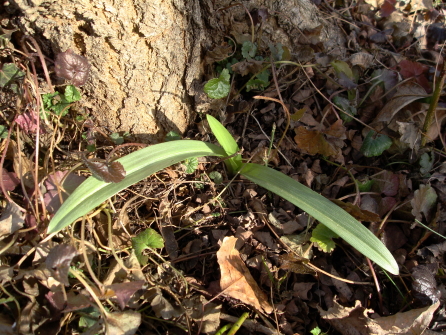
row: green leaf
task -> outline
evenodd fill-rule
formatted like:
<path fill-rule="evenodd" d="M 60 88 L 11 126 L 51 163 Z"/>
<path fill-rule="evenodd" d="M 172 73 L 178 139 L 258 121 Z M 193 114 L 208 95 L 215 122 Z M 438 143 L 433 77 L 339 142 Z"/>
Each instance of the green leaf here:
<path fill-rule="evenodd" d="M 355 107 L 351 105 L 349 100 L 343 97 L 339 96 L 335 96 L 333 99 L 333 103 L 343 111 L 345 112 L 343 114 L 341 111 L 340 115 L 341 119 L 346 122 L 349 122 L 353 120 L 352 116 L 356 115 L 357 111 Z"/>
<path fill-rule="evenodd" d="M 279 61 L 283 60 L 282 57 L 284 53 L 284 49 L 281 43 L 279 43 L 275 46 L 271 43 L 268 45 L 272 56 L 275 61 Z"/>
<path fill-rule="evenodd" d="M 151 146 L 132 153 L 117 160 L 122 164 L 126 172 L 126 176 L 120 183 L 106 183 L 94 177 L 90 177 L 79 186 L 66 200 L 50 222 L 48 229 L 49 234 L 59 231 L 87 213 L 115 194 L 129 186 L 138 182 L 156 172 L 191 157 L 211 156 L 226 157 L 225 151 L 213 144 L 190 140 L 182 140 L 164 143 Z"/>
<path fill-rule="evenodd" d="M 197 158 L 195 157 L 191 158 L 189 158 L 184 161 L 183 163 L 186 167 L 185 173 L 187 174 L 191 174 L 195 172 L 198 167 L 198 165 L 199 163 Z"/>
<path fill-rule="evenodd" d="M 212 171 L 209 175 L 210 178 L 217 184 L 221 184 L 223 182 L 223 178 L 220 172 L 216 171 Z"/>
<path fill-rule="evenodd" d="M 423 176 L 427 175 L 432 168 L 435 160 L 435 156 L 433 152 L 432 152 L 430 156 L 429 153 L 426 152 L 422 154 L 419 161 L 420 167 L 420 172 Z M 0 129 L 0 133 L 1 135 L 1 131 Z"/>
<path fill-rule="evenodd" d="M 181 140 L 182 138 L 179 134 L 173 131 L 171 131 L 166 135 L 165 140 L 166 142 L 171 141 L 177 140 Z"/>
<path fill-rule="evenodd" d="M 349 79 L 354 80 L 353 72 L 352 71 L 350 67 L 346 62 L 339 60 L 335 60 L 331 62 L 331 63 L 338 77 L 340 76 L 340 73 L 344 73 Z"/>
<path fill-rule="evenodd" d="M 164 248 L 164 241 L 161 235 L 154 230 L 149 228 L 141 232 L 136 237 L 132 238 L 132 246 L 135 251 L 135 254 L 138 260 L 143 266 L 147 264 L 148 257 L 142 254 L 145 249 L 156 248 Z"/>
<path fill-rule="evenodd" d="M 247 82 L 246 87 L 247 92 L 248 92 L 253 89 L 259 89 L 261 90 L 266 88 L 269 84 L 269 79 L 270 73 L 268 69 L 267 69 L 256 75 L 256 79 L 252 79 Z"/>
<path fill-rule="evenodd" d="M 257 46 L 256 44 L 251 42 L 252 41 L 245 41 L 242 46 L 241 50 L 243 58 L 248 59 L 248 60 L 255 57 L 257 50 Z"/>
<path fill-rule="evenodd" d="M 64 92 L 65 102 L 67 103 L 71 103 L 79 101 L 81 99 L 81 95 L 80 93 L 75 86 L 71 85 L 67 85 Z"/>
<path fill-rule="evenodd" d="M 111 140 L 116 144 L 119 145 L 124 143 L 124 137 L 120 135 L 121 134 L 115 132 L 110 135 Z"/>
<path fill-rule="evenodd" d="M 0 86 L 1 88 L 5 87 L 13 81 L 18 79 L 24 76 L 25 74 L 24 72 L 20 71 L 20 69 L 13 63 L 5 63 L 0 71 Z"/>
<path fill-rule="evenodd" d="M 212 131 L 215 136 L 225 152 L 227 157 L 233 155 L 239 151 L 239 147 L 234 139 L 227 129 L 216 119 L 212 115 L 207 115 L 207 120 Z M 240 168 L 242 163 L 242 158 L 240 154 L 237 154 L 236 156 L 229 158 L 224 161 L 227 167 L 231 174 L 235 174 Z"/>
<path fill-rule="evenodd" d="M 3 139 L 7 138 L 8 134 L 8 128 L 7 130 L 6 126 L 2 125 L 0 125 L 0 138 Z"/>
<path fill-rule="evenodd" d="M 241 174 L 253 182 L 277 194 L 297 206 L 333 231 L 364 255 L 386 270 L 396 275 L 399 273 L 398 265 L 390 252 L 378 238 L 369 230 L 344 210 L 327 199 L 314 191 L 282 173 L 265 166 L 249 163 L 242 167 Z"/>
<path fill-rule="evenodd" d="M 389 149 L 392 144 L 392 140 L 386 135 L 380 134 L 377 135 L 375 131 L 370 130 L 363 142 L 362 147 L 361 145 L 360 151 L 367 157 L 372 157 L 381 155 L 385 150 Z"/>
<path fill-rule="evenodd" d="M 370 191 L 372 186 L 374 182 L 373 180 L 367 178 L 366 180 L 358 182 L 358 188 L 360 192 L 368 192 Z"/>
<path fill-rule="evenodd" d="M 219 77 L 220 78 L 215 78 L 208 81 L 204 86 L 204 91 L 210 98 L 214 99 L 218 99 L 226 97 L 230 91 L 230 75 L 228 69 L 223 69 Z"/>
<path fill-rule="evenodd" d="M 320 224 L 313 230 L 312 235 L 310 239 L 311 242 L 313 242 L 317 243 L 320 249 L 324 252 L 329 253 L 333 251 L 335 247 L 335 242 L 331 239 L 340 237 L 326 226 L 322 224 Z"/>
<path fill-rule="evenodd" d="M 43 104 L 46 111 L 51 111 L 58 115 L 65 116 L 68 112 L 70 104 L 74 102 L 79 101 L 81 97 L 80 93 L 74 85 L 68 85 L 65 89 L 65 91 L 63 95 L 57 91 L 53 93 L 43 94 L 42 97 Z"/>

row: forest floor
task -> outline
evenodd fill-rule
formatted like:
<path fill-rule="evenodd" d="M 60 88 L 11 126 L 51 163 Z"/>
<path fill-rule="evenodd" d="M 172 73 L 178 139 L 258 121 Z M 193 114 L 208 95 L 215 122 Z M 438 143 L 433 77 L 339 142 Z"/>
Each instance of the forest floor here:
<path fill-rule="evenodd" d="M 446 300 L 444 252 L 446 248 L 446 153 L 444 84 L 446 65 L 443 55 L 445 9 L 441 3 L 426 7 L 425 2 L 387 0 L 379 5 L 372 0 L 346 6 L 342 1 L 316 3 L 320 12 L 338 26 L 348 47 L 342 55 L 326 51 L 321 27 L 301 32 L 299 52 L 291 54 L 289 45 L 266 43 L 261 25 L 276 14 L 260 9 L 244 13 L 223 43 L 206 54 L 207 83 L 204 87 L 215 115 L 236 139 L 244 162 L 272 167 L 317 192 L 344 209 L 376 235 L 394 256 L 400 270 L 397 276 L 376 265 L 292 203 L 238 175 L 230 176 L 222 159 L 194 158 L 161 170 L 118 192 L 74 223 L 48 235 L 48 225 L 65 200 L 85 180 L 101 179 L 109 185 L 119 184 L 127 171 L 112 159 L 141 150 L 128 133 L 112 133 L 98 125 L 82 106 L 82 85 L 88 78 L 88 60 L 69 52 L 61 53 L 54 62 L 47 61 L 28 37 L 25 50 L 18 42 L 22 36 L 11 17 L 0 17 L 0 212 L 0 334 L 13 334 L 217 334 L 430 334 L 446 330 Z M 183 137 L 170 132 L 165 140 L 192 139 L 216 143 L 204 115 L 197 115 L 194 126 Z M 231 22 L 233 9 L 245 12 L 241 5 L 222 9 L 218 15 L 229 15 L 223 22 Z M 50 80 L 57 75 L 68 80 L 72 85 L 53 87 Z M 53 90 L 41 94 L 39 85 Z"/>

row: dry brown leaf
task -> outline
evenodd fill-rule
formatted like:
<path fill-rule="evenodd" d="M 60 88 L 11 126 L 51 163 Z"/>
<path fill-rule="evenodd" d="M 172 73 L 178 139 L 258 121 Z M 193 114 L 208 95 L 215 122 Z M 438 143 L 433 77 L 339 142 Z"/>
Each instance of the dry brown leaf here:
<path fill-rule="evenodd" d="M 324 137 L 324 136 L 320 131 L 316 130 L 307 130 L 304 126 L 299 126 L 296 131 L 296 135 L 294 139 L 300 149 L 307 153 L 311 155 L 321 154 L 328 157 L 330 156 L 334 156 L 338 153 L 336 151 Z"/>
<path fill-rule="evenodd" d="M 14 203 L 8 203 L 5 209 L 0 218 L 0 240 L 4 239 L 23 227 L 24 223 L 25 213 L 21 212 L 18 206 Z"/>
<path fill-rule="evenodd" d="M 423 88 L 417 84 L 412 82 L 407 82 L 397 88 L 397 91 L 393 97 L 384 107 L 381 111 L 376 118 L 374 122 L 389 122 L 396 114 L 400 110 L 409 104 L 419 99 L 424 98 L 428 96 Z"/>
<path fill-rule="evenodd" d="M 360 306 L 360 302 L 356 301 L 355 307 L 345 307 L 334 301 L 334 305 L 327 312 L 318 307 L 321 316 L 325 319 L 342 334 L 348 334 L 367 335 L 372 334 L 376 335 L 399 334 L 422 334 L 429 324 L 435 311 L 439 307 L 439 302 L 428 307 L 417 309 L 402 313 L 398 313 L 391 316 L 374 319 L 370 319 L 367 314 L 374 311 Z"/>
<path fill-rule="evenodd" d="M 235 237 L 225 237 L 217 255 L 218 262 L 220 266 L 221 274 L 220 286 L 226 295 L 239 300 L 258 309 L 267 313 L 271 313 L 273 309 L 269 303 L 266 296 L 259 287 L 242 260 L 238 251 L 235 247 L 237 240 Z"/>

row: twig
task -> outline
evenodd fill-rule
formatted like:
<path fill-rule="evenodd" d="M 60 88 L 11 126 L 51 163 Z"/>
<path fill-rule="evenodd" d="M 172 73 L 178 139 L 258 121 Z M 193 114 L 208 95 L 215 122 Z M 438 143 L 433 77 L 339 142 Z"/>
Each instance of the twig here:
<path fill-rule="evenodd" d="M 442 69 L 440 75 L 440 80 L 436 81 L 431 103 L 430 103 L 422 129 L 422 135 L 421 146 L 425 146 L 428 140 L 427 135 L 429 128 L 433 121 L 438 104 L 442 89 L 444 85 L 446 77 L 446 62 L 444 59 Z"/>

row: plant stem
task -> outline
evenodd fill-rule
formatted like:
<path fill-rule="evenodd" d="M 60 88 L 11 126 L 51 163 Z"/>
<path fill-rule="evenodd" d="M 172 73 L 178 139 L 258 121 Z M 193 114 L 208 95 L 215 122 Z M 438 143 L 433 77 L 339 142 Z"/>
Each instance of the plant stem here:
<path fill-rule="evenodd" d="M 232 327 L 229 331 L 227 335 L 233 335 L 237 332 L 249 315 L 249 313 L 248 312 L 244 312 L 242 315 Z"/>
<path fill-rule="evenodd" d="M 442 69 L 440 73 L 440 77 L 438 81 L 436 81 L 431 103 L 428 110 L 422 130 L 422 135 L 421 146 L 425 146 L 428 140 L 427 136 L 427 132 L 434 118 L 438 103 L 445 80 L 446 76 L 446 61 L 443 61 Z"/>

